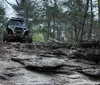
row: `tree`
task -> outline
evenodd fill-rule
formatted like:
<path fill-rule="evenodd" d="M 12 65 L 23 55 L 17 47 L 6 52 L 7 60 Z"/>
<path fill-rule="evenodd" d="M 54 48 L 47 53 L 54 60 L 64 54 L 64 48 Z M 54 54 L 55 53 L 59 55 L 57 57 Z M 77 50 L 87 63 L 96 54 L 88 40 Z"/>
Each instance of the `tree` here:
<path fill-rule="evenodd" d="M 98 0 L 98 29 L 100 29 L 100 23 L 99 25 L 100 21 L 100 0 Z M 100 36 L 100 33 L 99 34 Z M 100 38 L 99 37 L 99 39 L 100 39 Z"/>
<path fill-rule="evenodd" d="M 84 27 L 86 19 L 88 13 L 89 5 L 89 0 L 87 0 L 86 5 L 85 12 L 83 18 L 82 26 L 81 31 L 81 35 L 80 40 L 83 40 L 84 36 Z"/>
<path fill-rule="evenodd" d="M 30 27 L 32 31 L 39 34 L 43 36 L 46 41 L 47 41 L 51 38 L 56 39 L 60 41 L 63 39 L 64 39 L 68 42 L 73 42 L 86 39 L 92 39 L 93 36 L 91 35 L 96 35 L 93 24 L 97 22 L 94 19 L 93 5 L 92 0 L 85 0 L 87 1 L 81 0 L 61 0 L 63 1 L 57 0 L 16 0 L 16 4 L 14 5 L 8 2 L 14 8 L 18 14 L 18 16 L 24 17 L 26 19 L 29 29 Z M 98 1 L 98 9 L 99 7 L 99 0 Z M 100 15 L 99 13 L 98 16 Z M 92 10 L 89 10 L 90 9 Z"/>
<path fill-rule="evenodd" d="M 44 17 L 45 17 L 43 21 L 44 22 L 44 26 L 47 28 L 48 32 L 47 31 L 48 35 L 48 39 L 51 38 L 58 39 L 56 38 L 60 36 L 56 36 L 58 35 L 58 31 L 61 31 L 57 29 L 60 29 L 58 27 L 60 26 L 57 26 L 61 24 L 59 22 L 61 11 L 58 6 L 58 1 L 57 0 L 53 0 L 55 1 L 51 3 L 51 7 L 49 4 L 50 3 L 49 0 L 43 0 L 44 12 Z M 59 32 L 59 34 L 60 34 L 60 33 Z"/>
<path fill-rule="evenodd" d="M 2 40 L 2 34 L 6 24 L 6 23 L 5 10 L 2 4 L 0 4 L 0 40 Z"/>
<path fill-rule="evenodd" d="M 93 26 L 93 16 L 94 18 L 93 13 L 93 3 L 92 2 L 94 1 L 90 0 L 90 3 L 91 7 L 90 5 L 91 9 L 91 16 L 90 23 L 90 27 L 88 35 L 89 40 L 93 39 L 92 38 L 92 34 Z"/>

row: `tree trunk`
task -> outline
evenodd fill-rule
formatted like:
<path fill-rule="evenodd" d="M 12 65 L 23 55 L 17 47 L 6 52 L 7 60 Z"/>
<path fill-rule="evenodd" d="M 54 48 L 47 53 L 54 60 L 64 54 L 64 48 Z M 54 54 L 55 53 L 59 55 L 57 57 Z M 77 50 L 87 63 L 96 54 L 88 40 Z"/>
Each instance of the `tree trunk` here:
<path fill-rule="evenodd" d="M 100 4 L 100 0 L 98 0 L 98 30 L 100 30 Z M 100 31 L 99 32 L 99 37 L 100 35 Z M 100 37 L 99 38 L 100 40 Z"/>
<path fill-rule="evenodd" d="M 54 17 L 53 24 L 54 22 L 53 31 L 53 37 L 55 40 L 55 29 L 56 31 L 55 26 L 56 25 L 55 21 L 56 23 L 55 18 L 55 14 L 54 16 L 53 19 Z"/>
<path fill-rule="evenodd" d="M 25 10 L 26 14 L 25 12 L 26 16 L 26 23 L 28 28 L 29 28 L 29 24 L 28 26 L 29 20 L 28 21 L 29 16 L 28 7 L 28 1 L 26 0 L 25 7 L 26 12 Z"/>
<path fill-rule="evenodd" d="M 48 19 L 48 41 L 50 37 L 51 39 L 51 34 L 50 25 L 50 21 Z"/>
<path fill-rule="evenodd" d="M 76 26 L 75 33 L 77 36 L 76 37 L 76 41 L 78 41 L 80 37 L 80 30 L 82 27 L 82 14 L 81 16 L 82 10 L 82 4 L 81 0 L 76 0 L 77 2 L 79 11 L 78 12 L 78 25 Z"/>
<path fill-rule="evenodd" d="M 93 5 L 92 0 L 90 0 L 91 10 L 91 18 L 90 25 L 90 29 L 88 35 L 88 39 L 91 40 L 92 36 L 93 23 Z"/>
<path fill-rule="evenodd" d="M 87 12 L 89 8 L 89 0 L 87 0 L 86 5 L 86 7 L 84 15 L 82 24 L 81 33 L 80 40 L 83 40 L 84 35 L 84 31 L 85 21 L 87 16 Z"/>

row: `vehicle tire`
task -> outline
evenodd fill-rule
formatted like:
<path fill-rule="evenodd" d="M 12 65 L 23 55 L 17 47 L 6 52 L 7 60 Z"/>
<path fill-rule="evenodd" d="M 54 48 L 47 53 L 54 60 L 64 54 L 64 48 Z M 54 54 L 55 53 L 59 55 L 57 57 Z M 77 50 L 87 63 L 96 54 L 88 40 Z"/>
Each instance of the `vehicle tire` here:
<path fill-rule="evenodd" d="M 28 43 L 32 43 L 32 34 L 30 32 L 28 35 Z"/>
<path fill-rule="evenodd" d="M 3 42 L 7 42 L 8 40 L 8 33 L 9 32 L 5 31 L 3 33 Z"/>

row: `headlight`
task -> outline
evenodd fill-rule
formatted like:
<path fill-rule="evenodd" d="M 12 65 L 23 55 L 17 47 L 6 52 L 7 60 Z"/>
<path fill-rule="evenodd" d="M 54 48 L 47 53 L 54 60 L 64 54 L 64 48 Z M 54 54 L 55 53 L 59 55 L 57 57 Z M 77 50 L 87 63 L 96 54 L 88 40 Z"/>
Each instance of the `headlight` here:
<path fill-rule="evenodd" d="M 15 28 L 13 26 L 9 25 L 8 24 L 8 28 Z"/>
<path fill-rule="evenodd" d="M 12 28 L 9 24 L 8 27 L 8 28 Z"/>

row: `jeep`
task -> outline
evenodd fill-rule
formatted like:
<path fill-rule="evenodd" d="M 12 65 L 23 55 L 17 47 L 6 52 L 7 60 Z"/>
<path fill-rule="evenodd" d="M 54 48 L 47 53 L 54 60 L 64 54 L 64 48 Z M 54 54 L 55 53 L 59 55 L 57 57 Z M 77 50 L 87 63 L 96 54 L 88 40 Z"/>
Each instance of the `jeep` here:
<path fill-rule="evenodd" d="M 12 18 L 7 22 L 7 26 L 6 29 L 3 34 L 3 42 L 6 42 L 4 41 L 9 42 L 27 42 L 31 43 L 32 41 L 32 36 L 29 32 L 29 28 L 28 30 L 25 19 L 21 18 Z"/>

